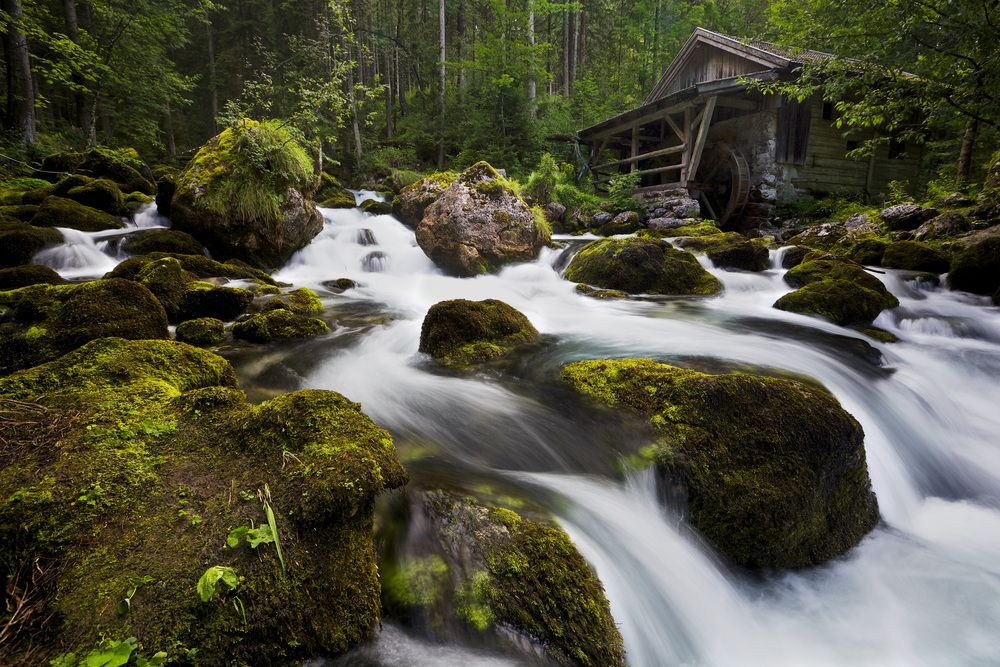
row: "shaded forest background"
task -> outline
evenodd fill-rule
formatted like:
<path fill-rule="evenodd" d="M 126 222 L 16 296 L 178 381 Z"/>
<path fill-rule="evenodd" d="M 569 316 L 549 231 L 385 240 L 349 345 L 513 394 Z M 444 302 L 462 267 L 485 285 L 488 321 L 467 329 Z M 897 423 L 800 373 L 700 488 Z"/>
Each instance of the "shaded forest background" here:
<path fill-rule="evenodd" d="M 519 176 L 530 171 L 545 151 L 579 167 L 579 158 L 567 134 L 639 105 L 696 25 L 738 37 L 830 52 L 843 58 L 813 65 L 780 93 L 805 96 L 821 86 L 849 122 L 883 127 L 925 142 L 927 178 L 963 185 L 975 182 L 989 154 L 996 149 L 1000 116 L 1000 2 L 898 0 L 888 3 L 769 0 L 586 0 L 564 4 L 537 0 L 253 0 L 1 0 L 4 56 L 3 154 L 29 162 L 48 153 L 91 146 L 134 147 L 147 159 L 184 158 L 236 117 L 281 118 L 352 181 L 377 178 L 393 170 L 459 169 L 482 158 Z M 851 59 L 879 64 L 861 72 Z"/>

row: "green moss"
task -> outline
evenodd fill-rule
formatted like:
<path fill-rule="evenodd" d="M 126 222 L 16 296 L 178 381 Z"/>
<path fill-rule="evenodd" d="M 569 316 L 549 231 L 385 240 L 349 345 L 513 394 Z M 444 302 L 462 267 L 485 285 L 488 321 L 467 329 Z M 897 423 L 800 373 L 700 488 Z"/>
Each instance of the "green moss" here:
<path fill-rule="evenodd" d="M 1000 238 L 994 237 L 975 244 L 959 252 L 952 261 L 948 278 L 951 289 L 960 290 L 985 295 L 990 295 L 1000 288 Z"/>
<path fill-rule="evenodd" d="M 476 302 L 459 299 L 437 303 L 430 308 L 422 323 L 419 351 L 429 354 L 442 363 L 450 365 L 459 365 L 477 362 L 501 356 L 518 345 L 538 339 L 538 332 L 523 314 L 504 302 L 492 299 Z"/>
<path fill-rule="evenodd" d="M 885 296 L 850 280 L 835 278 L 810 283 L 792 293 L 781 296 L 773 306 L 781 310 L 818 315 L 828 318 L 842 326 L 854 323 L 871 323 L 888 306 Z"/>
<path fill-rule="evenodd" d="M 300 314 L 315 314 L 323 312 L 324 308 L 316 293 L 309 289 L 305 288 L 300 288 L 284 295 L 279 295 L 267 302 L 263 308 L 263 312 L 268 312 L 272 310 L 283 309 Z"/>
<path fill-rule="evenodd" d="M 167 230 L 153 230 L 130 235 L 122 244 L 121 248 L 123 252 L 132 255 L 144 255 L 157 252 L 175 255 L 204 255 L 204 249 L 200 243 L 187 233 L 169 229 Z"/>
<path fill-rule="evenodd" d="M 260 270 L 232 260 L 222 263 L 210 259 L 202 254 L 190 255 L 184 255 L 176 253 L 152 252 L 143 257 L 130 259 L 120 264 L 104 277 L 119 277 L 129 279 L 134 279 L 145 265 L 167 258 L 173 258 L 180 262 L 182 270 L 202 279 L 217 277 L 223 277 L 236 280 L 242 279 L 256 281 L 273 286 L 279 285 L 271 276 Z"/>
<path fill-rule="evenodd" d="M 579 283 L 576 287 L 576 292 L 593 298 L 602 299 L 626 299 L 631 296 L 624 292 L 616 290 L 605 290 L 595 289 L 583 283 Z"/>
<path fill-rule="evenodd" d="M 198 649 L 198 663 L 207 667 L 236 664 L 295 665 L 312 656 L 342 652 L 366 638 L 379 616 L 379 584 L 372 543 L 374 493 L 407 481 L 388 436 L 371 424 L 356 405 L 331 392 L 299 392 L 256 408 L 245 405 L 229 363 L 214 355 L 178 342 L 102 339 L 50 363 L 0 380 L 0 415 L 11 449 L 0 450 L 0 576 L 15 575 L 41 558 L 54 575 L 40 602 L 57 623 L 31 629 L 39 644 L 14 648 L 17 656 L 30 649 L 37 663 L 57 652 L 87 650 L 97 635 L 136 636 L 149 652 L 174 650 L 175 642 Z M 283 576 L 274 549 L 226 548 L 227 533 L 236 526 L 267 522 L 260 502 L 242 502 L 237 491 L 262 491 L 267 488 L 288 570 Z M 242 577 L 238 589 L 202 604 L 194 586 L 207 564 L 232 566 Z M 25 421 L 9 411 L 5 398 L 26 402 L 43 395 L 45 405 L 29 407 L 51 437 L 7 426 Z M 135 593 L 125 617 L 112 612 L 136 575 L 153 579 Z M 24 452 L 17 466 L 5 458 L 10 451 Z M 196 514 L 203 519 L 195 526 L 187 518 Z"/>
<path fill-rule="evenodd" d="M 329 327 L 321 320 L 296 314 L 284 309 L 277 309 L 272 311 L 251 316 L 245 320 L 235 323 L 232 327 L 233 337 L 256 343 L 267 343 L 275 341 L 318 336 L 330 332 Z"/>
<path fill-rule="evenodd" d="M 416 227 L 422 219 L 426 208 L 432 203 L 458 178 L 457 174 L 450 172 L 440 172 L 425 177 L 413 184 L 403 188 L 393 202 L 393 214 L 404 224 L 412 228 Z"/>
<path fill-rule="evenodd" d="M 494 181 L 500 178 L 499 173 L 490 165 L 484 161 L 480 161 L 463 171 L 459 178 L 464 184 L 472 188 L 476 185 L 489 181 Z"/>
<path fill-rule="evenodd" d="M 179 321 L 209 317 L 229 321 L 234 320 L 248 309 L 255 295 L 250 290 L 213 285 L 201 282 L 185 283 L 183 295 L 178 308 L 177 315 Z"/>
<path fill-rule="evenodd" d="M 27 264 L 31 261 L 35 254 L 44 248 L 63 242 L 63 235 L 55 229 L 35 227 L 9 218 L 0 218 L 0 268 L 9 268 Z"/>
<path fill-rule="evenodd" d="M 0 293 L 0 303 L 14 307 L 13 321 L 3 325 L 3 334 L 0 338 L 0 368 L 8 372 L 53 359 L 94 339 L 112 336 L 118 336 L 135 340 L 148 339 L 164 339 L 168 337 L 166 313 L 153 294 L 139 283 L 118 279 L 109 279 L 74 285 L 37 285 Z M 34 324 L 43 328 L 51 334 L 43 337 L 25 335 Z"/>
<path fill-rule="evenodd" d="M 897 241 L 888 245 L 883 256 L 883 266 L 890 268 L 937 273 L 943 273 L 948 271 L 951 263 L 949 256 L 940 250 L 922 243 L 911 241 Z"/>
<path fill-rule="evenodd" d="M 640 230 L 637 234 L 640 238 L 659 239 L 665 238 L 686 237 L 714 236 L 720 233 L 720 230 L 715 226 L 714 221 L 703 221 L 695 225 L 689 225 L 663 230 L 656 230 L 646 229 Z"/>
<path fill-rule="evenodd" d="M 659 468 L 667 481 L 687 495 L 691 524 L 724 553 L 740 564 L 752 567 L 805 567 L 839 556 L 857 544 L 879 519 L 866 470 L 861 426 L 827 393 L 794 381 L 742 374 L 708 375 L 661 364 L 648 359 L 581 361 L 564 368 L 562 379 L 575 389 L 609 404 L 631 408 L 648 417 L 660 436 Z"/>
<path fill-rule="evenodd" d="M 392 203 L 370 199 L 367 199 L 362 202 L 360 208 L 365 212 L 374 215 L 388 215 L 392 213 Z"/>
<path fill-rule="evenodd" d="M 889 246 L 888 242 L 881 239 L 873 238 L 859 240 L 852 245 L 846 255 L 850 259 L 860 264 L 867 265 L 881 266 L 886 250 Z"/>
<path fill-rule="evenodd" d="M 744 242 L 747 239 L 737 232 L 721 232 L 716 229 L 715 233 L 680 239 L 677 243 L 677 245 L 687 250 L 703 252 L 709 252 L 730 247 Z"/>
<path fill-rule="evenodd" d="M 119 229 L 123 226 L 114 216 L 99 210 L 85 206 L 73 200 L 54 196 L 49 196 L 41 204 L 37 212 L 31 221 L 32 225 L 38 227 L 62 227 L 76 229 L 81 231 L 92 232 Z"/>
<path fill-rule="evenodd" d="M 770 268 L 770 257 L 769 248 L 770 242 L 766 239 L 750 239 L 711 249 L 706 253 L 715 266 L 723 268 L 733 268 L 748 271 L 760 272 Z"/>
<path fill-rule="evenodd" d="M 704 269 L 690 253 L 676 250 L 664 241 L 633 238 L 629 239 L 607 239 L 592 242 L 583 248 L 574 258 L 565 272 L 565 279 L 597 286 L 607 289 L 632 293 L 706 295 L 716 293 L 722 289 L 721 283 Z"/>
<path fill-rule="evenodd" d="M 885 308 L 898 306 L 898 301 L 886 288 L 883 283 L 874 276 L 866 272 L 862 267 L 835 257 L 828 259 L 815 259 L 810 255 L 802 262 L 788 271 L 784 277 L 785 282 L 794 287 L 802 287 L 822 280 L 840 280 L 852 282 L 858 286 L 878 294 L 883 298 Z"/>
<path fill-rule="evenodd" d="M 25 222 L 30 222 L 38 210 L 38 205 L 22 204 L 13 206 L 4 206 L 0 207 L 0 216 L 10 217 Z"/>
<path fill-rule="evenodd" d="M 225 340 L 225 330 L 223 321 L 215 318 L 207 317 L 185 321 L 178 325 L 175 334 L 176 340 L 193 345 L 202 346 L 217 344 Z"/>
<path fill-rule="evenodd" d="M 875 326 L 865 326 L 857 328 L 859 332 L 879 342 L 886 343 L 894 343 L 899 341 L 898 337 L 890 332 Z"/>
<path fill-rule="evenodd" d="M 14 178 L 0 181 L 0 206 L 18 205 L 22 204 L 22 194 L 27 191 L 48 186 L 48 182 L 41 179 L 33 178 Z"/>
<path fill-rule="evenodd" d="M 475 500 L 438 492 L 426 493 L 425 508 L 435 526 L 451 572 L 449 576 L 440 575 L 437 600 L 451 595 L 456 615 L 477 630 L 511 628 L 529 637 L 543 648 L 546 656 L 560 664 L 612 667 L 624 665 L 624 650 L 600 582 L 564 532 L 558 529 L 523 517 L 508 509 L 483 507 Z M 441 603 L 435 600 L 435 614 L 445 613 Z"/>
<path fill-rule="evenodd" d="M 81 204 L 116 216 L 121 212 L 124 202 L 122 194 L 118 187 L 114 182 L 104 179 L 95 179 L 86 184 L 69 189 L 64 196 Z"/>
<path fill-rule="evenodd" d="M 262 220 L 274 225 L 280 224 L 282 199 L 287 188 L 293 186 L 312 191 L 314 181 L 312 160 L 286 127 L 278 120 L 269 120 L 259 123 L 249 119 L 243 119 L 207 143 L 195 156 L 177 180 L 176 191 L 191 197 L 195 207 L 220 216 L 228 216 L 248 220 Z"/>
<path fill-rule="evenodd" d="M 411 606 L 431 606 L 444 595 L 451 582 L 448 573 L 448 566 L 440 556 L 433 554 L 428 556 L 405 562 L 399 566 L 391 569 L 383 581 L 384 594 L 394 605 Z"/>
<path fill-rule="evenodd" d="M 8 290 L 43 283 L 57 285 L 65 282 L 58 273 L 46 266 L 28 265 L 0 269 L 0 290 Z"/>

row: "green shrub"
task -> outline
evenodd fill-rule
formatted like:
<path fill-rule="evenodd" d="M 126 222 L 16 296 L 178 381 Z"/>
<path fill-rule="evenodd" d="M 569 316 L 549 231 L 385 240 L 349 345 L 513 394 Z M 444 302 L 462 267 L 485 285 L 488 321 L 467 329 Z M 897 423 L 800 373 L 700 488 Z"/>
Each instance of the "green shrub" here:
<path fill-rule="evenodd" d="M 609 189 L 609 198 L 613 206 L 616 211 L 639 211 L 642 207 L 633 195 L 633 191 L 638 187 L 640 179 L 638 172 L 634 171 L 619 175 L 612 180 Z"/>

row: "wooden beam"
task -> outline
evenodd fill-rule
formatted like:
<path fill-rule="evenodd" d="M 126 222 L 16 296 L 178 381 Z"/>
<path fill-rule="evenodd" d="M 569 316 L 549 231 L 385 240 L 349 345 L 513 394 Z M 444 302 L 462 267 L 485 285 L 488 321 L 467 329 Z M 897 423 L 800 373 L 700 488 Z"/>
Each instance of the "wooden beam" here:
<path fill-rule="evenodd" d="M 670 171 L 681 170 L 684 166 L 684 164 L 677 164 L 675 165 L 670 165 L 663 167 L 641 170 L 637 172 L 640 176 L 662 173 Z M 615 176 L 593 181 L 595 185 L 609 182 L 621 174 L 615 174 Z"/>
<path fill-rule="evenodd" d="M 686 149 L 685 145 L 678 145 L 658 150 L 617 161 L 602 164 L 592 167 L 592 170 L 599 170 L 636 162 L 643 160 L 670 154 L 681 153 Z"/>
<path fill-rule="evenodd" d="M 689 163 L 690 167 L 687 172 L 689 181 L 694 178 L 701 159 L 703 150 L 706 142 L 709 129 L 716 104 L 717 96 L 713 96 L 707 99 L 706 106 L 702 114 L 702 120 L 700 125 L 697 139 Z"/>
<path fill-rule="evenodd" d="M 607 137 L 628 131 L 637 126 L 642 125 L 654 120 L 657 120 L 667 115 L 680 112 L 696 104 L 696 100 L 692 100 L 683 102 L 649 113 L 610 129 L 595 134 L 593 138 L 596 139 Z"/>
<path fill-rule="evenodd" d="M 671 117 L 668 115 L 664 117 L 664 120 L 681 141 L 683 143 L 687 143 L 687 137 L 685 134 Z"/>

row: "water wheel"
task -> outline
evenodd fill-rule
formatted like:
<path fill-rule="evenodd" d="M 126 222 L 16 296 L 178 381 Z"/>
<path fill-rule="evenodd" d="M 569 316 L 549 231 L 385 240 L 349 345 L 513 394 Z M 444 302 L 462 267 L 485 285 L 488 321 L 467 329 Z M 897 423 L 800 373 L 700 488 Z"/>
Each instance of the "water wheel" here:
<path fill-rule="evenodd" d="M 705 149 L 693 183 L 689 186 L 692 196 L 696 197 L 705 208 L 705 213 L 717 222 L 720 226 L 741 213 L 748 200 L 749 195 L 750 173 L 747 161 L 740 150 L 720 141 Z"/>

